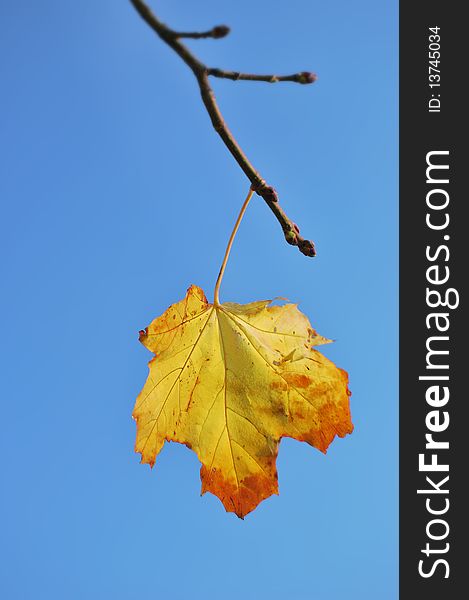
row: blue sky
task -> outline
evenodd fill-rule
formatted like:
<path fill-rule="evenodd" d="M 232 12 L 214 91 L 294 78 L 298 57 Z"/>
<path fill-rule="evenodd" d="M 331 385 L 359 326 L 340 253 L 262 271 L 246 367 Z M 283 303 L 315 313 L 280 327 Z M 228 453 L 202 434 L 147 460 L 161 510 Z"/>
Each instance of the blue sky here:
<path fill-rule="evenodd" d="M 134 598 L 288 600 L 395 599 L 397 593 L 397 3 L 356 0 L 268 2 L 155 1 L 162 20 L 180 30 L 205 29 L 222 22 L 233 27 L 226 40 L 191 41 L 190 45 L 209 65 L 251 72 L 288 73 L 311 69 L 320 77 L 313 86 L 213 81 L 225 119 L 257 169 L 278 191 L 285 210 L 317 244 L 318 257 L 310 260 L 284 242 L 278 223 L 260 198 L 254 197 L 238 234 L 223 283 L 221 300 L 239 302 L 283 296 L 297 302 L 320 333 L 337 341 L 323 351 L 349 373 L 354 433 L 333 443 L 327 455 L 293 440 L 282 440 L 278 462 L 280 495 L 264 502 L 243 522 L 225 511 L 214 495 L 201 496 L 197 457 L 181 445 L 167 444 L 151 472 L 133 451 L 135 425 L 130 417 L 134 401 L 146 378 L 149 353 L 138 342 L 138 331 L 182 296 L 191 282 L 203 287 L 210 298 L 229 234 L 249 184 L 211 127 L 190 71 L 148 29 L 127 1 L 0 3 L 2 95 L 0 156 L 2 323 L 1 347 L 2 381 L 1 469 L 4 489 L 1 495 L 0 594 L 8 600 Z"/>

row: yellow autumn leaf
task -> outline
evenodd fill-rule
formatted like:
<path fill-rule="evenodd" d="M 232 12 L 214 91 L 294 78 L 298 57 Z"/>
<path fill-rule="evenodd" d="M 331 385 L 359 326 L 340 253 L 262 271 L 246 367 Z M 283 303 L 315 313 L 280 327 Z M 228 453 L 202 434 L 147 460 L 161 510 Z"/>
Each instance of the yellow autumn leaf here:
<path fill-rule="evenodd" d="M 165 441 L 175 441 L 186 445 L 196 453 L 201 463 L 202 493 L 210 492 L 219 497 L 227 510 L 243 517 L 269 496 L 278 493 L 276 458 L 281 437 L 289 437 L 306 442 L 324 452 L 336 435 L 342 437 L 352 432 L 346 373 L 312 347 L 329 342 L 313 330 L 307 318 L 294 304 L 271 305 L 270 301 L 259 301 L 243 305 L 231 303 L 209 303 L 200 287 L 191 286 L 183 300 L 171 306 L 140 335 L 141 342 L 156 356 L 149 362 L 150 371 L 147 382 L 137 399 L 133 414 L 137 422 L 136 452 L 141 453 L 143 463 L 153 464 Z"/>

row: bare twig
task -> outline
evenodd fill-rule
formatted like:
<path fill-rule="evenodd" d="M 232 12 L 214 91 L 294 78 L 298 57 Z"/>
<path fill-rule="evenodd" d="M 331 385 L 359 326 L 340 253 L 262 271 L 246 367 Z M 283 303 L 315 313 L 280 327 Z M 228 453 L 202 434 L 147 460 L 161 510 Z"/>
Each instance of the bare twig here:
<path fill-rule="evenodd" d="M 300 235 L 298 226 L 289 219 L 281 207 L 275 189 L 267 184 L 255 169 L 242 150 L 227 126 L 222 116 L 209 81 L 209 76 L 238 80 L 263 81 L 271 83 L 283 81 L 289 81 L 304 84 L 312 83 L 317 79 L 313 73 L 305 72 L 287 76 L 265 75 L 253 75 L 221 70 L 213 68 L 209 68 L 193 55 L 191 51 L 178 40 L 182 38 L 191 38 L 195 39 L 212 37 L 217 38 L 223 37 L 229 33 L 229 28 L 225 26 L 218 26 L 207 32 L 199 33 L 182 33 L 174 31 L 161 22 L 145 3 L 141 0 L 130 0 L 139 14 L 161 39 L 174 50 L 193 72 L 198 82 L 203 102 L 211 119 L 213 127 L 220 136 L 230 152 L 251 183 L 252 189 L 263 198 L 275 215 L 281 226 L 286 240 L 289 244 L 298 246 L 299 250 L 306 256 L 315 256 L 315 250 L 313 242 L 305 239 Z"/>
<path fill-rule="evenodd" d="M 315 74 L 310 72 L 302 72 L 290 75 L 283 76 L 273 75 L 266 75 L 248 74 L 232 71 L 223 70 L 216 68 L 208 68 L 207 71 L 208 75 L 220 78 L 224 78 L 234 80 L 259 81 L 271 83 L 284 82 L 294 82 L 302 84 L 309 84 L 315 82 L 317 78 Z"/>
<path fill-rule="evenodd" d="M 173 32 L 175 38 L 187 38 L 196 39 L 211 38 L 218 39 L 224 37 L 229 34 L 230 28 L 224 25 L 219 25 L 214 27 L 210 30 L 205 32 Z"/>

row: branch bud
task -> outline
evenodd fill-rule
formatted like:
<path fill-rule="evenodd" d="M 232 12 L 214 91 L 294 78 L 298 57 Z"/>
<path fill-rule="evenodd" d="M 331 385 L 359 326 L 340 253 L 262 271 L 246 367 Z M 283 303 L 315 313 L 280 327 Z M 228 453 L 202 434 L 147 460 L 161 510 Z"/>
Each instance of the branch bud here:
<path fill-rule="evenodd" d="M 298 82 L 301 84 L 310 84 L 314 83 L 317 79 L 317 75 L 314 73 L 305 71 L 300 73 L 299 74 Z"/>
<path fill-rule="evenodd" d="M 266 186 L 260 193 L 260 194 L 264 199 L 265 200 L 269 202 L 278 202 L 278 199 L 276 191 L 273 187 L 269 186 Z"/>
<path fill-rule="evenodd" d="M 298 243 L 299 248 L 300 252 L 305 255 L 311 257 L 312 257 L 316 256 L 316 252 L 315 247 L 313 242 L 309 240 L 301 239 Z"/>
<path fill-rule="evenodd" d="M 230 33 L 230 29 L 228 26 L 224 25 L 217 25 L 219 26 L 215 26 L 212 30 L 212 37 L 216 39 L 222 38 L 226 36 Z"/>

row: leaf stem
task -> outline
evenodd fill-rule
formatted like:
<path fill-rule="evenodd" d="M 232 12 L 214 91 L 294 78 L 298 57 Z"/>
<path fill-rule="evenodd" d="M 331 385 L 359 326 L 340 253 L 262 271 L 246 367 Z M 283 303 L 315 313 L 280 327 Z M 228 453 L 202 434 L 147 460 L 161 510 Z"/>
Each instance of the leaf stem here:
<path fill-rule="evenodd" d="M 219 290 L 226 266 L 230 253 L 233 243 L 235 237 L 238 230 L 243 217 L 245 213 L 254 191 L 251 187 L 247 196 L 243 204 L 238 216 L 230 237 L 228 243 L 223 260 L 216 283 L 214 293 L 214 305 L 215 307 L 220 305 L 219 296 Z"/>

